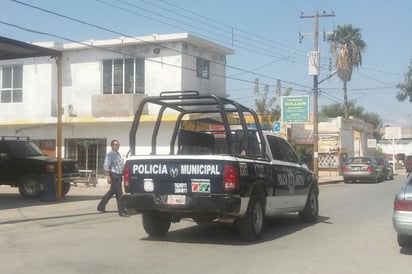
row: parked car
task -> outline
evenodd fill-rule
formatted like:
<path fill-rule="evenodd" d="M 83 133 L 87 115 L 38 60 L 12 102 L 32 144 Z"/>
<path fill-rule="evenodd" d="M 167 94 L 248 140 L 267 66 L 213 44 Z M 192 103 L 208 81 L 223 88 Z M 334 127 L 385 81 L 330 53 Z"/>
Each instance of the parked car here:
<path fill-rule="evenodd" d="M 407 178 L 406 184 L 403 186 L 395 196 L 393 216 L 392 219 L 394 228 L 397 233 L 397 239 L 399 246 L 404 247 L 412 247 L 412 177 L 410 174 Z"/>
<path fill-rule="evenodd" d="M 392 180 L 393 178 L 393 168 L 385 157 L 375 157 L 376 160 L 379 166 L 382 170 L 380 180 Z"/>
<path fill-rule="evenodd" d="M 412 170 L 412 155 L 409 155 L 405 157 L 404 165 L 407 173 L 410 173 Z"/>
<path fill-rule="evenodd" d="M 361 181 L 366 182 L 379 182 L 382 175 L 382 170 L 379 166 L 375 158 L 370 156 L 364 156 L 360 157 L 355 157 L 349 158 L 342 168 L 342 173 L 345 183 L 354 182 L 359 182 Z"/>

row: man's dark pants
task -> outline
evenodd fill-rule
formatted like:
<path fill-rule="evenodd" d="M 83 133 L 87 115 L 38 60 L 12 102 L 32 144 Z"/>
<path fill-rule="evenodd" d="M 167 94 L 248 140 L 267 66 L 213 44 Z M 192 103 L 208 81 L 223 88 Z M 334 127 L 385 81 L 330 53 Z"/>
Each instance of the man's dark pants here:
<path fill-rule="evenodd" d="M 108 191 L 102 198 L 102 199 L 98 205 L 97 210 L 100 211 L 105 211 L 106 204 L 107 204 L 110 199 L 113 195 L 116 195 L 117 205 L 119 215 L 125 214 L 125 210 L 123 205 L 122 196 L 122 175 L 117 174 L 113 173 L 110 173 L 111 181 L 110 189 Z"/>

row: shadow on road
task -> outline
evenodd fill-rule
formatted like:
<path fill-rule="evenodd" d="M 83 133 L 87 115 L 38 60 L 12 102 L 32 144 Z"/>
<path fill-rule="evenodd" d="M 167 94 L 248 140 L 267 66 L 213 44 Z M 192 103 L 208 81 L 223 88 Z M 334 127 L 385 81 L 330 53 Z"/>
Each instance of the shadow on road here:
<path fill-rule="evenodd" d="M 57 216 L 51 216 L 34 218 L 20 219 L 3 221 L 0 221 L 0 225 L 18 224 L 21 223 L 36 222 L 50 220 L 57 220 L 59 219 L 66 220 L 69 218 L 94 215 L 99 215 L 102 213 L 94 212 L 92 213 L 87 213 L 73 214 Z M 69 221 L 67 221 L 63 224 L 65 224 L 69 223 Z"/>
<path fill-rule="evenodd" d="M 241 246 L 246 245 L 258 244 L 264 242 L 271 241 L 284 236 L 289 235 L 311 226 L 329 221 L 329 217 L 319 216 L 318 221 L 313 223 L 307 223 L 301 222 L 297 214 L 287 214 L 271 217 L 266 219 L 266 227 L 262 239 L 255 242 L 249 242 L 240 240 L 236 225 L 233 224 L 229 225 L 216 222 L 202 225 L 197 225 L 195 222 L 193 226 L 187 228 L 169 231 L 168 234 L 162 237 L 150 237 L 142 238 L 142 240 L 175 242 L 203 244 L 216 244 L 237 245 Z M 173 229 L 173 225 L 172 223 L 171 229 Z"/>
<path fill-rule="evenodd" d="M 27 199 L 23 198 L 17 193 L 0 193 L 0 210 L 27 207 L 47 205 L 76 202 L 80 201 L 93 200 L 98 200 L 103 197 L 100 195 L 86 195 L 78 194 L 74 195 L 69 193 L 68 195 L 64 197 L 59 201 L 42 201 L 39 199 Z"/>

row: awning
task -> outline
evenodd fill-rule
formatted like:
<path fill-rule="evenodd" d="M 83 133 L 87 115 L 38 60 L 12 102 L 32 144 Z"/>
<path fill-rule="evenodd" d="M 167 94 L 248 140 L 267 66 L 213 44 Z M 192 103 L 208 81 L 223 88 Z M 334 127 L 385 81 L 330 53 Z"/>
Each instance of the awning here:
<path fill-rule="evenodd" d="M 62 54 L 61 52 L 53 49 L 46 48 L 31 44 L 15 40 L 0 36 L 0 60 L 16 59 L 23 58 L 35 57 L 46 56 L 61 56 Z"/>

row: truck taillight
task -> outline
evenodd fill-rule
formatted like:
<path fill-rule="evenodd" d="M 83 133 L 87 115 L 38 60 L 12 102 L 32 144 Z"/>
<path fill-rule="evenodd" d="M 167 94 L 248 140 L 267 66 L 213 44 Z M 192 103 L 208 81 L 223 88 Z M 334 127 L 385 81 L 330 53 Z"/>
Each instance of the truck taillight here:
<path fill-rule="evenodd" d="M 412 211 L 412 200 L 395 200 L 394 206 L 395 210 L 406 211 Z"/>
<path fill-rule="evenodd" d="M 239 189 L 239 172 L 238 168 L 234 165 L 225 165 L 224 168 L 224 174 L 223 179 L 224 189 L 227 190 L 232 190 Z"/>
<path fill-rule="evenodd" d="M 124 186 L 127 187 L 129 186 L 130 175 L 130 171 L 129 166 L 126 165 L 124 168 Z"/>

